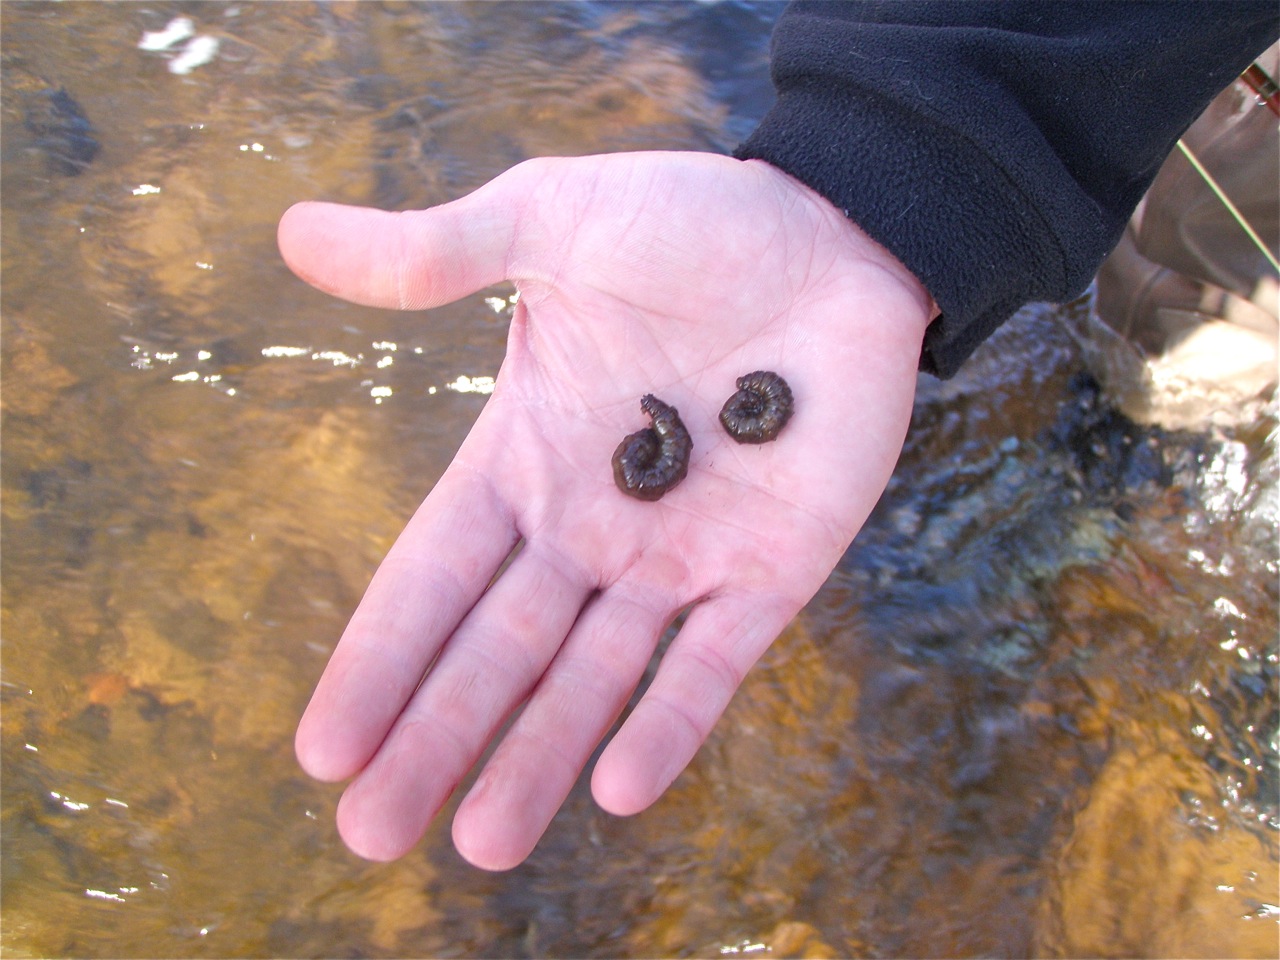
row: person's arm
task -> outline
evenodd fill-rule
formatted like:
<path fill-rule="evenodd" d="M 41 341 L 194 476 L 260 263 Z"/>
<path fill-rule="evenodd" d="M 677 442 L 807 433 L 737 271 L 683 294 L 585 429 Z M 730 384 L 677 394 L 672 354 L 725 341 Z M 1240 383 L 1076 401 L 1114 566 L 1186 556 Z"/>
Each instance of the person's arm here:
<path fill-rule="evenodd" d="M 922 370 L 951 376 L 973 349 L 1021 305 L 1032 300 L 1065 301 L 1084 291 L 1178 137 L 1214 97 L 1276 38 L 1280 23 L 1276 3 L 1060 2 L 1013 0 L 946 2 L 840 2 L 793 2 L 775 28 L 771 63 L 779 100 L 736 155 L 764 160 L 811 186 L 901 260 L 925 284 L 942 312 L 926 333 Z"/>
<path fill-rule="evenodd" d="M 742 151 L 769 163 L 689 153 L 655 153 L 526 162 L 453 204 L 399 214 L 311 203 L 291 208 L 279 226 L 280 249 L 294 271 L 323 290 L 359 302 L 409 310 L 441 305 L 507 278 L 522 292 L 494 392 L 455 459 L 385 559 L 348 626 L 298 727 L 297 750 L 304 769 L 322 779 L 353 778 L 338 808 L 339 831 L 357 853 L 382 860 L 404 854 L 523 703 L 454 819 L 454 841 L 465 858 L 490 869 L 513 866 L 528 854 L 631 695 L 664 629 L 685 609 L 689 615 L 644 696 L 600 757 L 592 778 L 593 795 L 611 813 L 634 813 L 656 800 L 691 759 L 752 664 L 824 581 L 878 499 L 902 446 L 928 326 L 928 367 L 948 373 L 979 337 L 1025 298 L 1069 294 L 1085 261 L 1053 255 L 1065 244 L 1095 251 L 1124 218 L 1116 208 L 1077 224 L 1068 190 L 1040 200 L 1043 184 L 991 159 L 1000 137 L 1036 127 L 1030 106 L 999 100 L 999 82 L 982 92 L 1003 115 L 982 150 L 940 121 L 919 128 L 920 105 L 945 92 L 925 84 L 910 109 L 883 92 L 895 83 L 905 98 L 949 44 L 796 50 L 787 31 L 804 31 L 802 6 L 779 27 L 779 104 Z M 657 502 L 638 502 L 615 488 L 609 459 L 619 439 L 645 425 L 638 401 L 648 392 L 677 407 L 694 441 L 687 479 Z M 781 372 L 795 393 L 795 415 L 776 442 L 746 448 L 727 438 L 716 417 L 736 378 L 759 368 Z M 879 92 L 840 79 L 858 52 L 885 71 Z M 1040 278 L 1024 290 L 1011 278 L 1026 271 Z M 1116 85 L 1143 101 L 1133 75 Z M 824 74 L 823 56 L 847 58 Z M 1034 234 L 1022 248 L 1018 223 Z M 492 584 L 517 543 L 521 550 Z"/>

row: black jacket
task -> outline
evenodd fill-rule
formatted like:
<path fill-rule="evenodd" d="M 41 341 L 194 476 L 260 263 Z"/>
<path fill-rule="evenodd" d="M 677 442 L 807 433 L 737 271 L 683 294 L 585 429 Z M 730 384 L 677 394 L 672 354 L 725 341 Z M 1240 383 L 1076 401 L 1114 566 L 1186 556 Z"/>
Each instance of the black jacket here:
<path fill-rule="evenodd" d="M 1066 2 L 1062 0 L 802 2 L 787 7 L 773 34 L 772 69 L 778 101 L 734 155 L 765 160 L 814 188 L 895 255 L 924 283 L 942 312 L 927 331 L 920 368 L 944 377 L 953 374 L 965 358 L 1021 305 L 1032 300 L 1065 301 L 1084 291 L 1177 139 L 1209 102 L 1280 34 L 1280 6 L 1268 2 Z"/>

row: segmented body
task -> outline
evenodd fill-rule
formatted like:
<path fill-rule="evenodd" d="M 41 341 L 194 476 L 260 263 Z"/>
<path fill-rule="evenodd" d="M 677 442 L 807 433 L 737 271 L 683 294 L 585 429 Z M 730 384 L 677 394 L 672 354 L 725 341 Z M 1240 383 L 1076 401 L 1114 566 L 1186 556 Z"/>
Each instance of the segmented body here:
<path fill-rule="evenodd" d="M 655 501 L 684 479 L 687 474 L 693 441 L 674 407 L 647 393 L 641 400 L 641 408 L 651 418 L 652 426 L 629 435 L 617 447 L 612 460 L 615 483 L 624 493 L 642 500 Z"/>
<path fill-rule="evenodd" d="M 729 434 L 740 443 L 759 444 L 774 440 L 793 414 L 793 396 L 788 384 L 781 376 L 771 371 L 756 371 L 736 379 L 737 391 L 726 402 L 720 413 L 721 422 Z"/>

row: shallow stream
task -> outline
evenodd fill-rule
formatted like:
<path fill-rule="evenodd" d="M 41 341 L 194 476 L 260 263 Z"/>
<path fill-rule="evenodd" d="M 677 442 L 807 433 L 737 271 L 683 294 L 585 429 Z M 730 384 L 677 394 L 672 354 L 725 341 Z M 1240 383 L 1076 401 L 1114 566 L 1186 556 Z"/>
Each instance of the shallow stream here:
<path fill-rule="evenodd" d="M 1130 424 L 1099 396 L 1053 309 L 1026 309 L 952 382 L 922 380 L 911 435 L 891 488 L 838 570 L 752 673 L 697 760 L 653 809 L 624 821 L 600 812 L 581 783 L 527 864 L 496 876 L 471 869 L 450 847 L 447 810 L 413 854 L 393 864 L 366 864 L 345 851 L 332 824 L 338 789 L 309 781 L 292 758 L 293 727 L 346 620 L 383 553 L 447 464 L 483 405 L 503 354 L 511 291 L 501 286 L 429 315 L 368 310 L 327 299 L 291 276 L 275 252 L 275 221 L 292 202 L 313 197 L 402 209 L 446 201 L 529 156 L 659 148 L 729 151 L 768 106 L 767 45 L 775 3 L 3 3 L 2 21 L 3 462 L 1 945 L 7 956 L 710 956 L 1275 955 L 1280 903 L 1275 409 L 1241 429 L 1172 434 Z M 186 16 L 194 36 L 139 44 Z"/>

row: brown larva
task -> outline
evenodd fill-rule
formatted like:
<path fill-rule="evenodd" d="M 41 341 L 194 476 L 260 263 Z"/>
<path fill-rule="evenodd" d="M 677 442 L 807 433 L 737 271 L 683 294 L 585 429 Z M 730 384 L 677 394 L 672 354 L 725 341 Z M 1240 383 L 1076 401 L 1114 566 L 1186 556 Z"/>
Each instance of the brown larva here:
<path fill-rule="evenodd" d="M 675 408 L 647 393 L 641 400 L 641 409 L 651 417 L 652 426 L 627 436 L 617 447 L 612 459 L 614 478 L 618 488 L 628 495 L 647 501 L 657 500 L 687 476 L 692 445 L 692 441 Z"/>
<path fill-rule="evenodd" d="M 726 402 L 720 413 L 720 420 L 728 433 L 740 443 L 759 444 L 774 440 L 793 414 L 793 397 L 787 382 L 773 371 L 756 371 L 736 379 L 738 390 Z"/>

